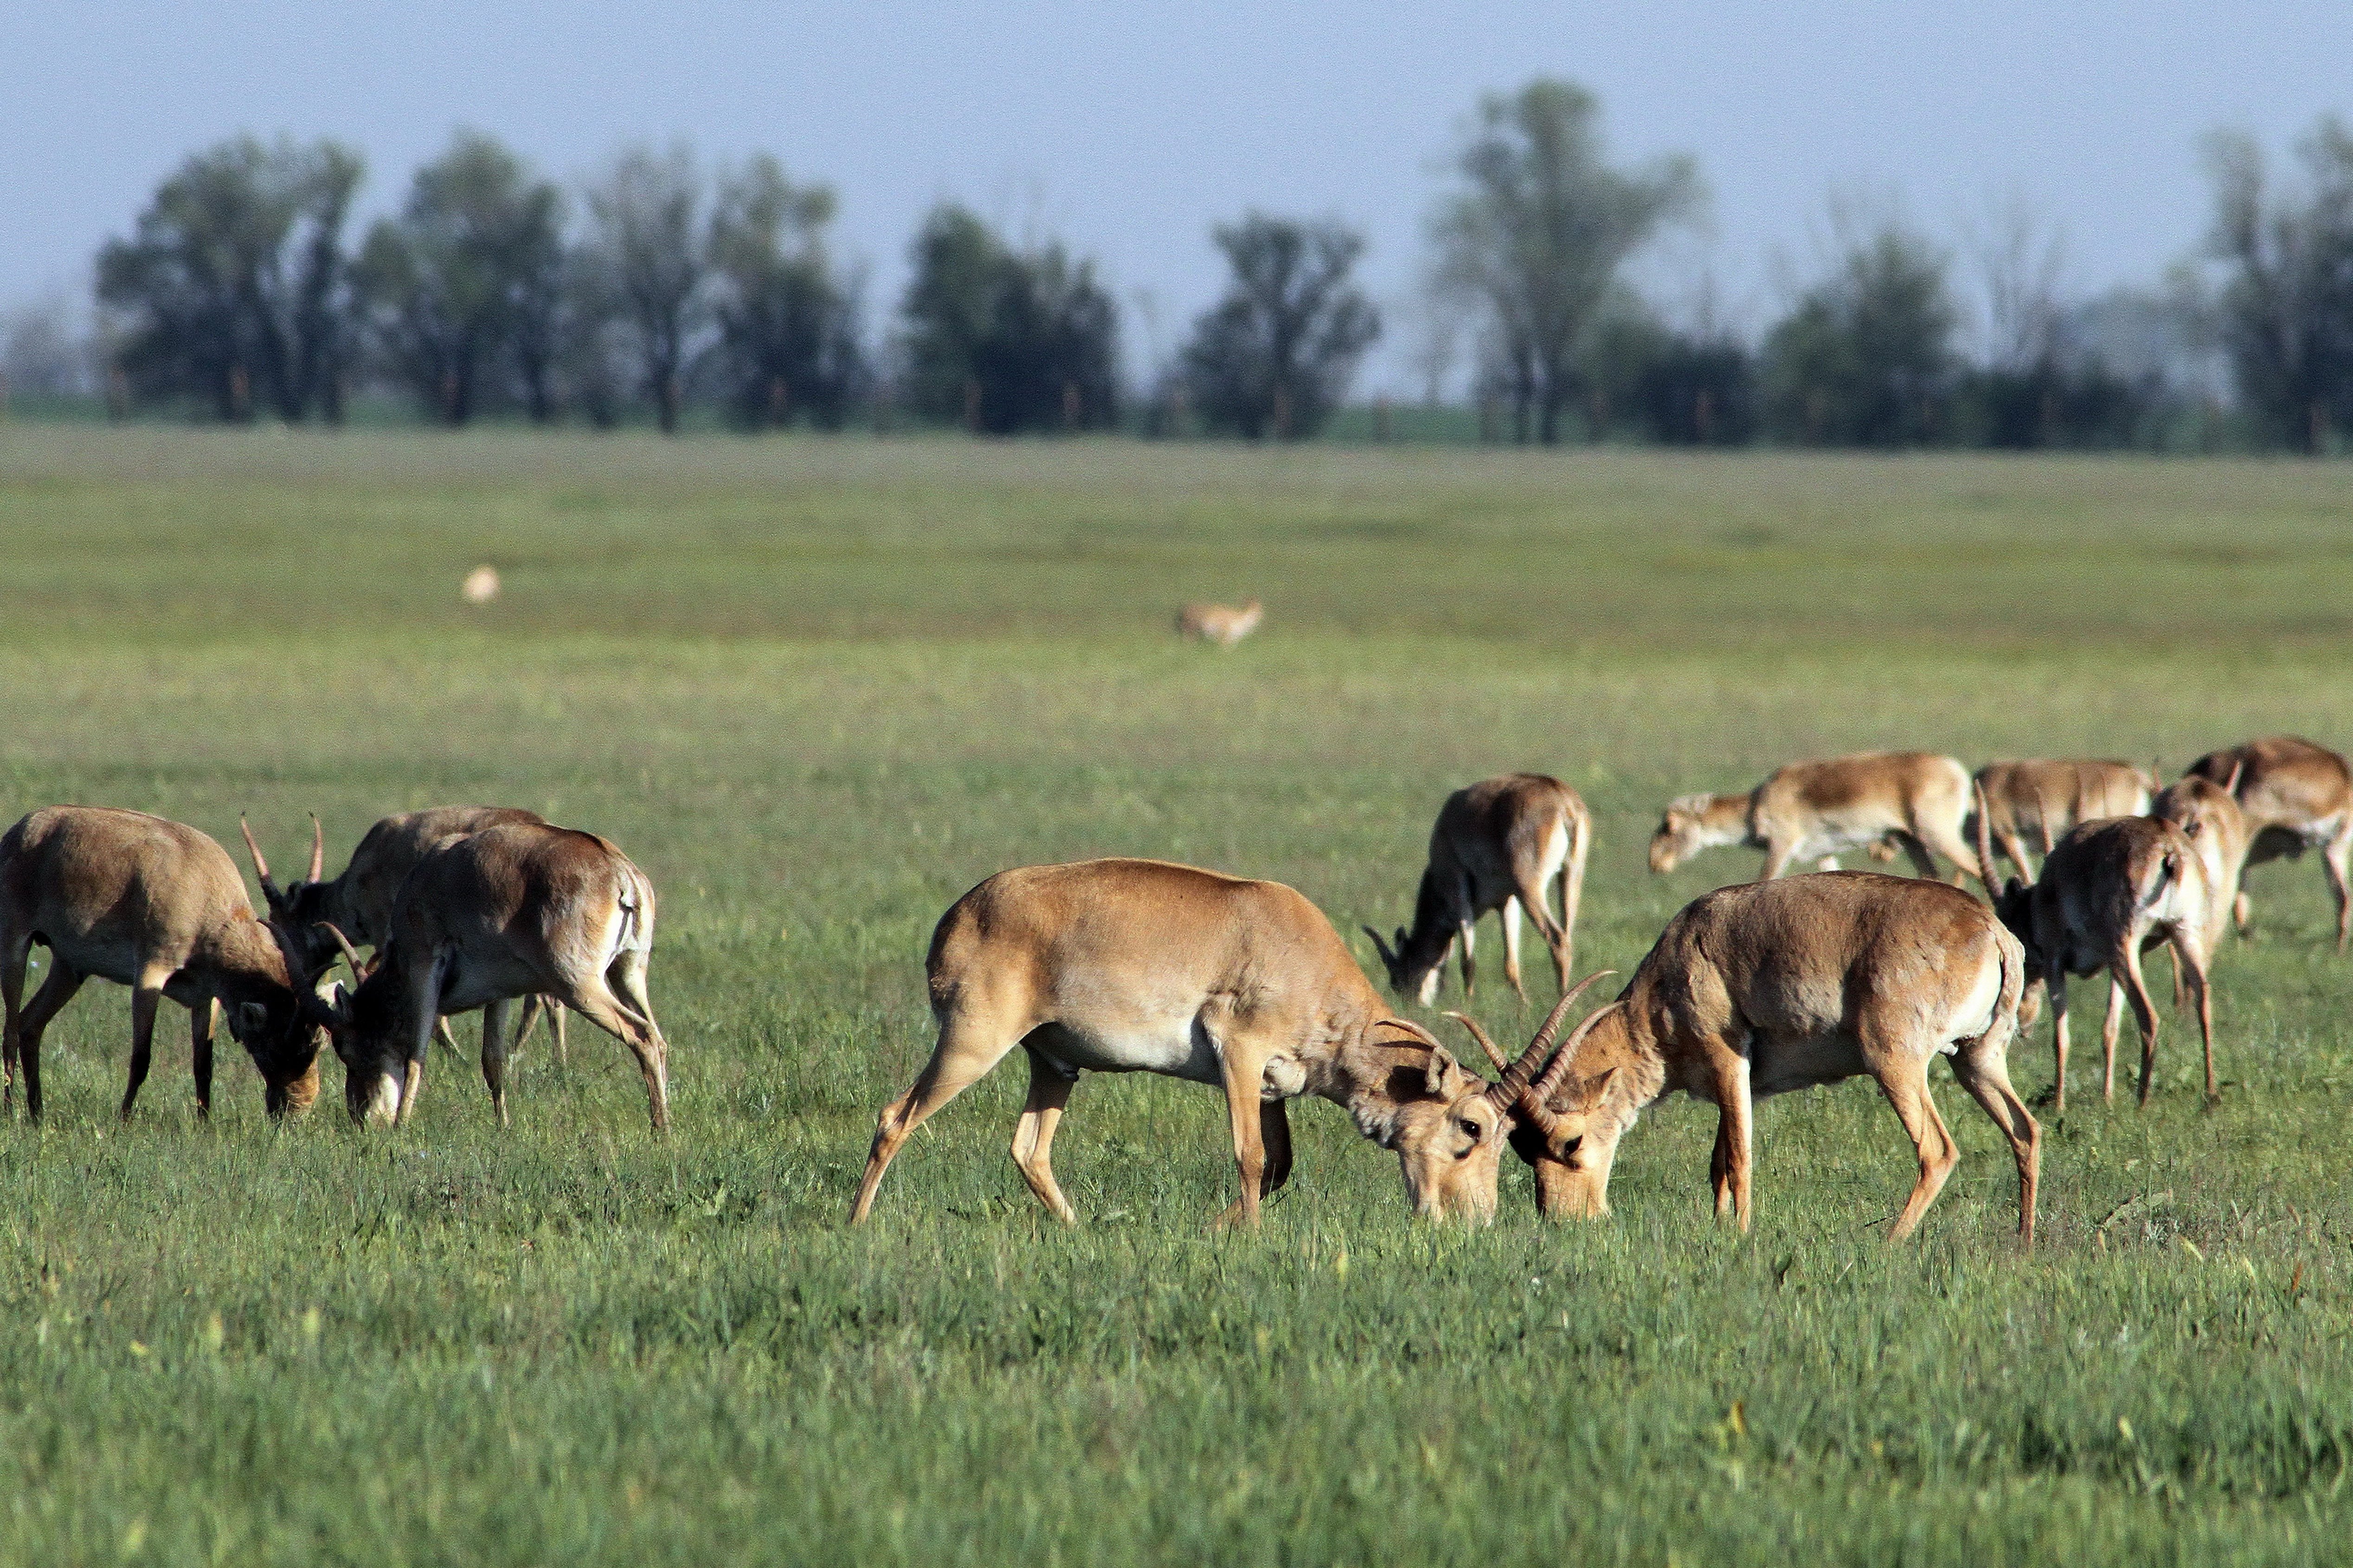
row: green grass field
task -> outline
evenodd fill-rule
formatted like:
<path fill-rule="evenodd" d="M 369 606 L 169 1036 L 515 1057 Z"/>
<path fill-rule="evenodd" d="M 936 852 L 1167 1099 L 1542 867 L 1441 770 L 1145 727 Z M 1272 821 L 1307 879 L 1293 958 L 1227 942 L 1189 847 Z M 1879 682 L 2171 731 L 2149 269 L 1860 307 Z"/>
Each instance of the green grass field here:
<path fill-rule="evenodd" d="M 1559 773 L 1599 814 L 1578 960 L 1629 968 L 1682 902 L 1757 864 L 1728 850 L 1653 879 L 1641 843 L 1669 794 L 1747 785 L 1781 760 L 1872 746 L 2162 760 L 2280 729 L 2353 741 L 2353 491 L 2341 467 L 2284 462 L 1166 447 L 1125 444 L 195 432 L 0 426 L 0 752 L 14 814 L 68 799 L 159 811 L 234 843 L 238 812 L 297 866 L 316 810 L 335 863 L 378 815 L 436 802 L 523 804 L 617 839 L 662 889 L 652 990 L 673 1048 L 675 1131 L 653 1138 L 627 1052 L 581 1024 L 567 1070 L 528 1047 L 501 1136 L 474 1069 L 437 1051 L 416 1127 L 394 1136 L 350 1128 L 332 1063 L 318 1113 L 274 1131 L 248 1063 L 231 1048 L 214 1124 L 195 1123 L 176 1008 L 133 1125 L 112 1119 L 127 1052 L 127 993 L 91 986 L 50 1031 L 46 1126 L 0 1128 L 0 1561 L 275 1563 L 851 1562 L 2246 1563 L 2345 1561 L 2353 1510 L 2353 1218 L 2343 1170 L 2353 1050 L 2317 864 L 2256 872 L 2257 932 L 2217 963 L 2223 1103 L 2200 1108 L 2194 1037 L 2170 1020 L 2152 1109 L 2102 1106 L 2084 1067 L 2066 1118 L 2047 1116 L 2042 1245 L 2014 1250 L 2010 1157 L 1941 1068 L 1932 1079 L 1966 1157 L 1912 1246 L 1879 1242 L 1913 1178 L 1909 1145 L 1867 1081 L 1765 1105 L 1752 1236 L 1715 1225 L 1704 1184 L 1713 1111 L 1672 1100 L 1629 1136 L 1606 1222 L 1547 1227 L 1509 1159 L 1498 1225 L 1471 1236 L 1411 1222 L 1393 1163 L 1318 1101 L 1298 1112 L 1299 1172 L 1256 1235 L 1208 1231 L 1234 1181 L 1216 1095 L 1160 1079 L 1089 1078 L 1056 1149 L 1082 1226 L 1050 1224 L 1005 1157 L 1022 1077 L 1016 1062 L 938 1117 L 893 1168 L 871 1228 L 842 1227 L 874 1118 L 930 1049 L 921 961 L 932 922 L 965 888 L 1002 866 L 1105 853 L 1159 855 L 1295 884 L 1347 931 L 1406 919 L 1431 814 L 1449 788 L 1514 767 Z M 1230 654 L 1175 643 L 1176 602 L 1259 595 L 1267 628 Z M 1534 1018 L 1502 993 L 1493 924 L 1478 1013 L 1523 1038 Z M 490 561 L 508 588 L 487 610 L 459 605 L 459 577 Z M 2047 1026 L 2012 1052 L 2023 1092 L 2049 1085 Z"/>

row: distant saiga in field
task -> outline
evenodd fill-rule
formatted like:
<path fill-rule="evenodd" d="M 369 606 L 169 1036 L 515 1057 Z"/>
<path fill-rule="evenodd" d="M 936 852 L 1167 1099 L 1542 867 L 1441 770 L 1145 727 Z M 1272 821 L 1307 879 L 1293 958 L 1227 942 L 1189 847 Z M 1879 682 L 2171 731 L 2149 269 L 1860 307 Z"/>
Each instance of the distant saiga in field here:
<path fill-rule="evenodd" d="M 1263 607 L 1260 600 L 1254 597 L 1239 608 L 1215 603 L 1192 603 L 1183 605 L 1176 614 L 1176 627 L 1177 635 L 1230 647 L 1252 633 L 1263 619 Z"/>
<path fill-rule="evenodd" d="M 2187 773 L 2232 789 L 2254 837 L 2245 864 L 2301 856 L 2309 847 L 2321 848 L 2323 868 L 2336 906 L 2337 952 L 2345 952 L 2353 926 L 2353 894 L 2348 894 L 2348 861 L 2353 855 L 2353 772 L 2342 755 L 2298 736 L 2274 736 L 2206 754 L 2192 763 Z M 2242 929 L 2249 920 L 2249 904 L 2242 888 L 2233 884 L 2234 913 Z"/>
<path fill-rule="evenodd" d="M 40 1050 L 44 1029 L 90 976 L 132 987 L 132 1052 L 120 1114 L 127 1120 L 148 1072 L 158 1005 L 167 996 L 191 1011 L 193 1070 L 199 1115 L 210 1114 L 216 1009 L 262 1074 L 265 1109 L 274 1120 L 315 1100 L 320 1037 L 306 1012 L 318 974 L 303 963 L 284 931 L 255 917 L 235 864 L 216 842 L 193 827 L 140 812 L 62 805 L 34 811 L 0 837 L 0 1002 L 5 1002 L 5 1048 L 0 1050 L 0 1075 L 11 1080 L 21 1067 L 29 1117 L 42 1116 Z M 29 949 L 37 943 L 50 951 L 49 973 L 28 1005 L 21 998 Z"/>
<path fill-rule="evenodd" d="M 1841 853 L 1894 843 L 1907 853 L 1921 878 L 1936 877 L 1936 854 L 1943 856 L 1969 876 L 1979 875 L 1978 861 L 1962 834 L 1970 804 L 1970 774 L 1952 757 L 1922 752 L 1875 752 L 1787 764 L 1746 795 L 1692 794 L 1669 803 L 1651 838 L 1648 859 L 1653 873 L 1665 874 L 1703 848 L 1722 846 L 1757 847 L 1766 851 L 1759 881 L 1781 877 L 1793 862 L 1812 862 L 1832 870 Z"/>
<path fill-rule="evenodd" d="M 2137 1100 L 2145 1106 L 2151 1093 L 2159 1024 L 2140 968 L 2143 951 L 2169 943 L 2199 1015 L 2209 1099 L 2216 1094 L 2209 964 L 2227 904 L 2227 892 L 2212 885 L 2197 845 L 2175 822 L 2150 816 L 2124 816 L 2083 823 L 2060 839 L 2031 886 L 2013 877 L 1992 899 L 1994 910 L 2024 947 L 2031 979 L 2047 985 L 2053 1014 L 2054 1109 L 2064 1110 L 2069 1047 L 2067 979 L 2108 972 L 2111 986 L 2103 1033 L 2103 1099 L 2113 1096 L 2115 1058 L 2124 1001 L 2129 1000 L 2144 1045 Z"/>
<path fill-rule="evenodd" d="M 1504 1080 L 1518 1121 L 1511 1144 L 1535 1169 L 1540 1210 L 1551 1216 L 1606 1215 L 1609 1180 L 1619 1143 L 1642 1110 L 1678 1089 L 1718 1107 L 1720 1120 L 1710 1169 L 1717 1212 L 1750 1226 L 1753 1101 L 1867 1073 L 1877 1081 L 1917 1151 L 1920 1177 L 1886 1237 L 1892 1243 L 1909 1236 L 1950 1174 L 1959 1152 L 1929 1096 L 1927 1067 L 1940 1053 L 2012 1147 L 2019 1175 L 2019 1237 L 2031 1245 L 2039 1176 L 2039 1128 L 2008 1079 L 2005 1051 L 2015 1032 L 2026 962 L 2019 942 L 1977 898 L 1939 882 L 1838 871 L 1738 885 L 1696 899 L 1671 921 L 1619 998 L 1588 1016 L 1537 1076 L 1507 1067 Z M 1461 1019 L 1501 1067 L 1502 1056 L 1467 1019 Z"/>
<path fill-rule="evenodd" d="M 2025 843 L 2031 834 L 2038 842 L 2041 855 L 2047 856 L 2060 837 L 2080 823 L 2108 817 L 2147 815 L 2156 784 L 2147 773 L 2130 763 L 2113 760 L 2028 760 L 1991 763 L 1978 770 L 1973 782 L 1989 810 L 1990 838 L 2030 882 L 2037 873 Z"/>
<path fill-rule="evenodd" d="M 1008 869 L 974 887 L 942 917 L 925 963 L 938 1042 L 910 1089 L 883 1109 L 850 1215 L 853 1226 L 867 1219 L 887 1167 L 923 1121 L 1019 1047 L 1029 1058 L 1029 1093 L 1011 1144 L 1015 1163 L 1039 1201 L 1065 1222 L 1077 1218 L 1050 1166 L 1051 1142 L 1081 1071 L 1152 1071 L 1222 1089 L 1241 1186 L 1223 1220 L 1256 1224 L 1262 1199 L 1283 1185 L 1293 1163 L 1285 1100 L 1312 1093 L 1343 1106 L 1364 1136 L 1398 1153 L 1409 1202 L 1424 1216 L 1485 1223 L 1494 1212 L 1497 1165 L 1510 1118 L 1509 1094 L 1477 1079 L 1421 1026 L 1392 1016 L 1325 917 L 1293 889 L 1166 862 L 1120 858 Z"/>
<path fill-rule="evenodd" d="M 1548 775 L 1519 773 L 1492 778 L 1456 791 L 1443 803 L 1430 837 L 1427 865 L 1418 887 L 1412 927 L 1397 929 L 1392 947 L 1371 925 L 1363 928 L 1376 947 L 1393 991 L 1430 1005 L 1436 994 L 1450 951 L 1458 954 L 1465 997 L 1471 994 L 1475 977 L 1475 922 L 1489 911 L 1501 910 L 1506 982 L 1525 1000 L 1520 960 L 1520 916 L 1525 908 L 1552 956 L 1557 982 L 1566 988 L 1591 836 L 1590 813 L 1573 789 Z M 1562 908 L 1556 916 L 1548 906 L 1546 888 L 1558 878 Z"/>
<path fill-rule="evenodd" d="M 458 837 L 508 824 L 543 825 L 545 819 L 536 812 L 519 807 L 444 806 L 398 814 L 380 819 L 363 837 L 342 874 L 323 880 L 323 836 L 316 816 L 312 816 L 313 838 L 307 877 L 283 888 L 276 882 L 248 826 L 240 819 L 240 827 L 274 922 L 295 942 L 307 965 L 321 970 L 332 963 L 339 951 L 328 931 L 330 925 L 356 945 L 380 947 L 389 939 L 395 901 L 406 877 L 427 850 Z M 552 999 L 534 994 L 526 998 L 509 1050 L 523 1044 L 541 1011 L 547 1014 L 557 1061 L 565 1061 L 567 1052 L 563 1008 Z M 437 1022 L 437 1032 L 454 1053 L 457 1048 L 444 1019 Z"/>
<path fill-rule="evenodd" d="M 592 834 L 535 822 L 511 821 L 442 841 L 424 852 L 401 886 L 376 964 L 366 965 L 344 933 L 329 922 L 325 929 L 362 979 L 354 991 L 313 1006 L 345 1068 L 346 1106 L 356 1121 L 405 1122 L 413 1116 L 434 1026 L 443 1014 L 484 1009 L 482 1072 L 499 1123 L 508 1124 L 504 1079 L 506 1010 L 514 998 L 550 995 L 624 1042 L 635 1056 L 646 1082 L 651 1121 L 657 1131 L 668 1126 L 667 1050 L 645 987 L 657 909 L 652 883 L 616 846 Z"/>

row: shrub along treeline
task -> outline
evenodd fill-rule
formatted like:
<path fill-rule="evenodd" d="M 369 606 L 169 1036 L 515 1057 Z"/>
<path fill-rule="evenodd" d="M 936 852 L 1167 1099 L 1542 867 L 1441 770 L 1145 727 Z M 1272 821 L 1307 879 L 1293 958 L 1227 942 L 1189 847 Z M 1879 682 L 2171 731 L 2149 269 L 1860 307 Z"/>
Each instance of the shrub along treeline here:
<path fill-rule="evenodd" d="M 708 170 L 685 147 L 629 149 L 577 192 L 544 180 L 493 139 L 469 131 L 414 175 L 399 210 L 354 236 L 350 216 L 364 161 L 339 143 L 237 139 L 195 155 L 164 181 L 129 237 L 108 243 L 96 261 L 107 398 L 118 416 L 136 406 L 228 420 L 341 420 L 355 391 L 397 392 L 425 417 L 458 426 L 486 415 L 610 426 L 637 417 L 675 431 L 693 409 L 748 430 L 912 421 L 992 434 L 1120 428 L 1298 440 L 1327 429 L 1383 322 L 1351 277 L 1364 240 L 1345 226 L 1250 213 L 1212 231 L 1230 282 L 1150 385 L 1123 395 L 1116 303 L 1091 261 L 1053 242 L 1023 248 L 953 204 L 929 215 L 911 246 L 912 277 L 888 331 L 869 332 L 860 279 L 828 248 L 836 195 L 764 155 Z M 2127 298 L 2063 310 L 2052 259 L 2025 219 L 1987 254 L 1988 347 L 1964 356 L 1952 257 L 1892 216 L 1837 222 L 1820 272 L 1758 342 L 1672 325 L 1626 285 L 1626 263 L 1704 200 L 1688 158 L 1620 168 L 1604 157 L 1596 100 L 1570 83 L 1543 80 L 1484 101 L 1454 152 L 1431 230 L 1432 388 L 1451 373 L 1452 343 L 1468 340 L 1478 437 L 1519 442 L 1613 438 L 1697 445 L 2124 447 L 2248 441 L 2322 451 L 2353 426 L 2353 137 L 2326 120 L 2303 146 L 2304 187 L 2277 191 L 2252 142 L 2219 138 L 2211 152 L 2218 215 L 2207 258 L 2221 277 L 2203 300 Z M 2199 357 L 2228 365 L 2238 405 L 2221 417 Z M 1434 429 L 1381 407 L 1369 434 Z"/>

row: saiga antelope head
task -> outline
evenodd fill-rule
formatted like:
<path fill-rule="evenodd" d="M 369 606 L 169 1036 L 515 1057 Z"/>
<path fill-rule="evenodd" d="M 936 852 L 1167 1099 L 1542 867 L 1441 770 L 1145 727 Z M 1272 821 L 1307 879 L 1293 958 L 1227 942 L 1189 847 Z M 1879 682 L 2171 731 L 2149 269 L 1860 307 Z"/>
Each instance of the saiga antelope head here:
<path fill-rule="evenodd" d="M 1665 806 L 1660 825 L 1651 838 L 1648 850 L 1648 864 L 1654 874 L 1667 874 L 1705 846 L 1702 837 L 1705 816 L 1714 798 L 1706 795 L 1694 795 L 1677 798 Z"/>
<path fill-rule="evenodd" d="M 1622 1004 L 1613 1003 L 1590 1014 L 1555 1054 L 1551 1049 L 1570 1010 L 1588 987 L 1615 971 L 1603 970 L 1587 977 L 1560 998 L 1518 1060 L 1509 1061 L 1476 1022 L 1461 1014 L 1448 1014 L 1466 1028 L 1498 1068 L 1502 1079 L 1490 1092 L 1513 1118 L 1508 1142 L 1535 1173 L 1539 1211 L 1547 1215 L 1595 1215 L 1607 1212 L 1606 1189 L 1615 1145 L 1625 1118 L 1609 1097 L 1618 1077 L 1616 1065 L 1579 1076 L 1574 1069 L 1579 1047 L 1604 1019 L 1623 1015 Z"/>

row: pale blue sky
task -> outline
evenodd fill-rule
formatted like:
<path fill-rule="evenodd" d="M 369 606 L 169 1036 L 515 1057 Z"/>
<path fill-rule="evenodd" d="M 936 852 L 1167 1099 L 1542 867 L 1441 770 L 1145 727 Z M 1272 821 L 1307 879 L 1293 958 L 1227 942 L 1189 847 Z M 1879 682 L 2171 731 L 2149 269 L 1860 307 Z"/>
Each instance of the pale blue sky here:
<path fill-rule="evenodd" d="M 1694 4 L 1419 5 L 1407 11 L 1333 0 L 1221 7 L 1141 4 L 588 4 L 250 0 L 203 5 L 116 0 L 13 0 L 0 7 L 0 307 L 86 279 L 90 253 L 128 225 L 159 178 L 190 150 L 239 130 L 343 137 L 370 156 L 369 209 L 396 203 L 411 170 L 462 123 L 492 132 L 559 176 L 586 173 L 625 140 L 685 136 L 708 156 L 766 150 L 841 192 L 840 250 L 871 266 L 871 315 L 894 304 L 913 226 L 936 198 L 959 197 L 1017 231 L 1054 232 L 1099 259 L 1125 305 L 1150 291 L 1163 353 L 1219 286 L 1208 226 L 1248 208 L 1345 217 L 1370 235 L 1366 279 L 1386 305 L 1411 300 L 1438 157 L 1477 96 L 1544 72 L 1580 80 L 1602 96 L 1611 145 L 1625 158 L 1688 150 L 1714 192 L 1711 233 L 1681 241 L 1651 266 L 1669 291 L 1712 274 L 1730 311 L 1753 321 L 1777 305 L 1775 256 L 1802 263 L 1831 191 L 1898 192 L 1921 225 L 1948 238 L 2000 193 L 2020 192 L 2065 226 L 2073 292 L 2154 278 L 2197 244 L 2207 216 L 2197 143 L 2212 126 L 2242 126 L 2283 150 L 2323 111 L 2353 112 L 2353 4 L 1980 0 L 1977 5 Z M 1403 386 L 1409 321 L 1397 314 L 1375 381 Z M 1155 333 L 1130 310 L 1130 354 L 1145 359 Z"/>

